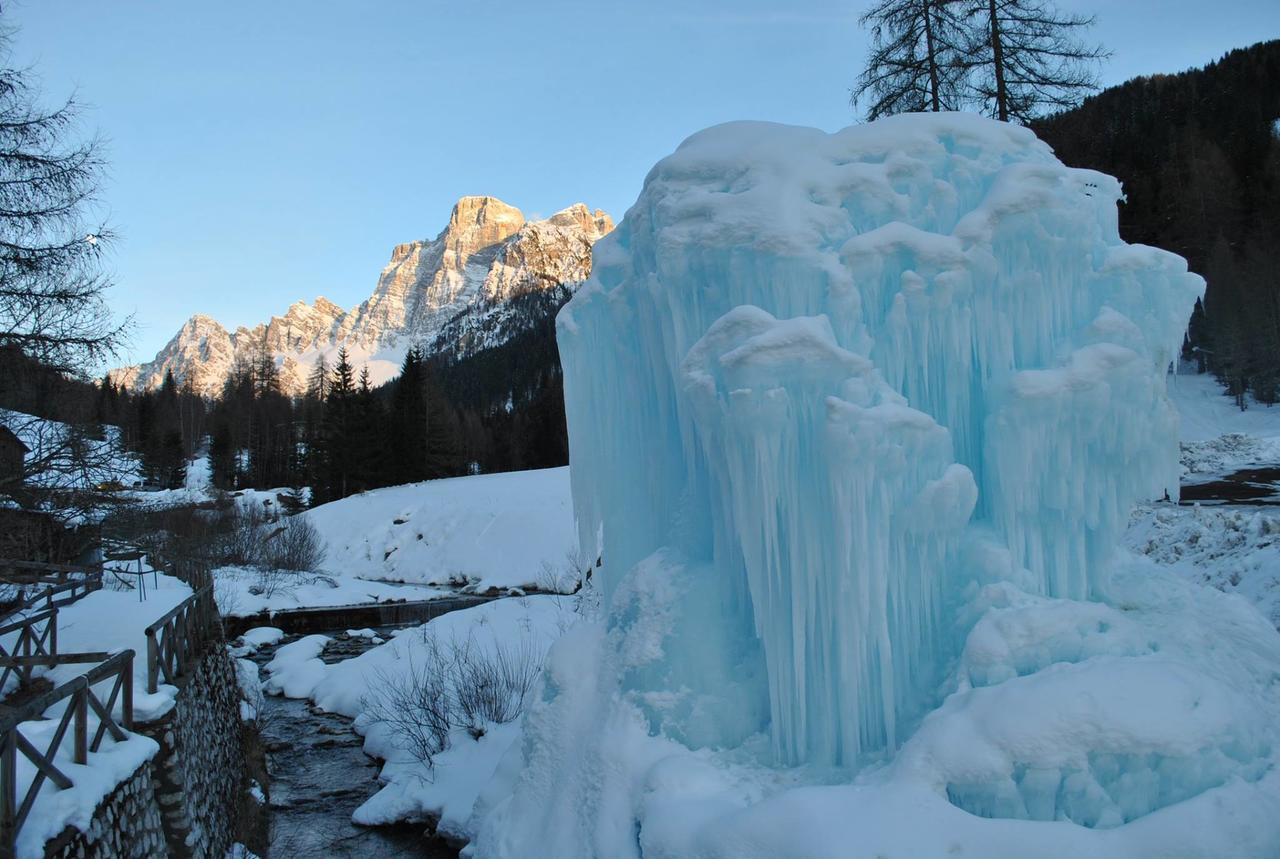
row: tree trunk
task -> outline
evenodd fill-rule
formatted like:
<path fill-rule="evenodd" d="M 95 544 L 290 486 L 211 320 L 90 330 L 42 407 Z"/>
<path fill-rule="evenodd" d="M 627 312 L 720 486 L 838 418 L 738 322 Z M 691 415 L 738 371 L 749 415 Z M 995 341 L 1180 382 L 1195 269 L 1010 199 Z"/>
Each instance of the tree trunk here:
<path fill-rule="evenodd" d="M 997 7 L 997 0 L 989 0 L 989 7 L 991 42 L 993 54 L 993 63 L 996 86 L 996 92 L 998 119 L 1007 122 L 1009 118 L 1008 107 L 1008 97 L 1004 74 L 1003 53 Z"/>
<path fill-rule="evenodd" d="M 931 17 L 931 8 L 934 0 L 921 0 L 926 39 L 927 60 L 929 71 L 932 111 L 938 113 L 941 109 L 939 91 L 939 78 L 937 64 L 937 54 L 934 42 Z"/>

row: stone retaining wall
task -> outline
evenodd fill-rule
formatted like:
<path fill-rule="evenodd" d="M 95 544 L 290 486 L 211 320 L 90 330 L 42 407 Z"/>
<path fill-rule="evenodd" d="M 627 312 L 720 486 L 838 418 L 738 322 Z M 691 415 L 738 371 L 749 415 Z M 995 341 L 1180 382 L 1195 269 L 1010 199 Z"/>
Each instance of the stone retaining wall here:
<path fill-rule="evenodd" d="M 220 640 L 212 642 L 193 672 L 184 677 L 174 710 L 156 721 L 135 727 L 160 743 L 160 750 L 151 765 L 169 856 L 187 859 L 222 859 L 233 842 L 238 798 L 244 782 L 244 762 L 241 746 L 239 693 L 234 664 Z"/>
<path fill-rule="evenodd" d="M 70 829 L 46 845 L 45 854 L 50 859 L 164 859 L 169 855 L 150 765 L 144 765 L 129 779 L 122 783 L 98 806 L 87 832 Z"/>
<path fill-rule="evenodd" d="M 427 600 L 372 603 L 263 612 L 251 615 L 224 617 L 223 622 L 228 639 L 232 639 L 253 628 L 266 626 L 280 628 L 287 634 L 306 634 L 331 631 L 337 629 L 421 624 L 447 613 L 492 601 L 494 596 L 468 596 Z M 533 594 L 539 592 L 528 588 L 524 593 Z"/>

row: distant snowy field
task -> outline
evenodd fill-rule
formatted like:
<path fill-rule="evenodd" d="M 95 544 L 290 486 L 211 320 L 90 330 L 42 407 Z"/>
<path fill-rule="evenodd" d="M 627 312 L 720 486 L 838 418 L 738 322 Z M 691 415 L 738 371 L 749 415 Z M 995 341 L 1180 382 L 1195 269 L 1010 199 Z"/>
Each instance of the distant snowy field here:
<path fill-rule="evenodd" d="M 327 547 L 326 570 L 338 574 L 396 582 L 459 586 L 479 592 L 536 586 L 549 575 L 563 576 L 573 563 L 577 543 L 569 485 L 569 471 L 568 467 L 439 480 L 375 490 L 316 507 L 304 514 L 324 538 Z"/>
<path fill-rule="evenodd" d="M 1170 375 L 1167 389 L 1169 397 L 1177 408 L 1180 420 L 1179 437 L 1184 444 L 1211 441 L 1224 435 L 1238 433 L 1264 441 L 1280 440 L 1280 406 L 1265 406 L 1249 398 L 1247 410 L 1241 411 L 1232 398 L 1226 395 L 1223 386 L 1210 374 L 1184 374 Z"/>
<path fill-rule="evenodd" d="M 1198 505 L 1144 504 L 1134 509 L 1122 544 L 1133 552 L 1147 557 L 1186 580 L 1239 595 L 1255 605 L 1272 624 L 1280 630 L 1280 508 L 1242 505 Z M 1270 407 L 1253 402 L 1242 412 L 1211 375 L 1180 375 L 1169 379 L 1169 394 L 1179 412 L 1184 482 L 1198 482 L 1251 466 L 1280 465 L 1280 406 Z"/>

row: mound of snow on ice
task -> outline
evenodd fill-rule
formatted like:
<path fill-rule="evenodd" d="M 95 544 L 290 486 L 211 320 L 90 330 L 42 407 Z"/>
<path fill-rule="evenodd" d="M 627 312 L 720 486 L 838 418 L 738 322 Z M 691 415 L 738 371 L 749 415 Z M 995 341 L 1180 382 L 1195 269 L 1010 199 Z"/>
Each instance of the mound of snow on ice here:
<path fill-rule="evenodd" d="M 547 570 L 563 579 L 577 552 L 567 467 L 430 481 L 371 491 L 316 507 L 305 514 L 326 541 L 326 569 L 363 578 L 424 584 L 461 585 L 475 591 L 537 586 Z"/>
<path fill-rule="evenodd" d="M 1119 240 L 1114 178 L 1065 167 L 1028 130 L 967 115 L 902 116 L 837 132 L 739 122 L 698 133 L 654 168 L 620 229 L 596 246 L 594 276 L 558 317 L 580 544 L 601 551 L 605 621 L 580 625 L 551 649 L 542 698 L 526 718 L 522 770 L 509 794 L 478 803 L 476 856 L 836 856 L 840 855 L 995 856 L 1266 855 L 1280 840 L 1280 779 L 1274 766 L 1280 690 L 1273 680 L 1280 638 L 1247 603 L 1187 585 L 1115 550 L 1134 502 L 1178 493 L 1177 417 L 1164 388 L 1202 282 L 1177 256 Z"/>

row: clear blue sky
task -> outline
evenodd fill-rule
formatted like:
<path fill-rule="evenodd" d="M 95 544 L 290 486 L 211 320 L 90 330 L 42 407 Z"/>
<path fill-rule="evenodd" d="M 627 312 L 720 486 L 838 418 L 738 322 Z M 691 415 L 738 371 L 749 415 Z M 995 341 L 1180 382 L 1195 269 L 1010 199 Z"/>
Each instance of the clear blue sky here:
<path fill-rule="evenodd" d="M 724 120 L 757 118 L 837 129 L 856 119 L 847 99 L 867 42 L 855 22 L 867 0 L 713 0 L 483 2 L 276 0 L 4 0 L 4 19 L 17 26 L 15 60 L 35 64 L 50 99 L 75 88 L 94 108 L 87 123 L 108 137 L 111 177 L 103 195 L 121 238 L 109 261 L 117 279 L 111 303 L 138 318 L 132 359 L 148 360 L 192 312 L 206 312 L 229 326 L 260 322 L 300 298 L 325 297 L 350 307 L 369 295 L 394 243 L 436 235 L 459 195 L 490 193 L 532 214 L 548 214 L 578 200 L 622 218 L 650 166 L 695 130 Z M 1061 0 L 1061 8 L 1098 14 L 1097 37 L 1115 52 L 1103 71 L 1105 83 L 1204 64 L 1229 49 L 1280 35 L 1280 1 L 1260 0 Z"/>

